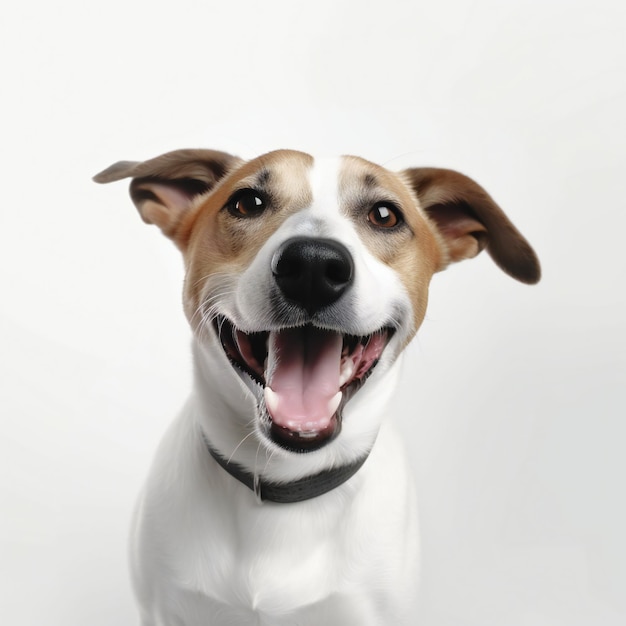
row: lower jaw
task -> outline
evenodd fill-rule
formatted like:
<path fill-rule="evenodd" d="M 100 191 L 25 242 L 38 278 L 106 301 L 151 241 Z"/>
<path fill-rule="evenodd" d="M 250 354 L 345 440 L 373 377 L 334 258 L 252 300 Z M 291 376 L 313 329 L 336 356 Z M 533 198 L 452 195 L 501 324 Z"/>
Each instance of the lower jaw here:
<path fill-rule="evenodd" d="M 314 451 L 323 447 L 337 437 L 341 429 L 341 418 L 339 412 L 336 412 L 327 427 L 322 430 L 313 432 L 296 432 L 278 425 L 270 419 L 270 422 L 267 434 L 271 441 L 282 448 L 292 452 L 303 453 Z"/>
<path fill-rule="evenodd" d="M 342 389 L 342 399 L 335 413 L 326 427 L 320 431 L 310 432 L 298 432 L 280 426 L 273 421 L 262 400 L 262 406 L 264 430 L 264 435 L 276 445 L 291 452 L 304 453 L 318 450 L 329 444 L 338 437 L 342 428 L 344 408 L 348 402 L 359 390 L 372 371 L 370 371 L 364 379 L 357 380 Z"/>

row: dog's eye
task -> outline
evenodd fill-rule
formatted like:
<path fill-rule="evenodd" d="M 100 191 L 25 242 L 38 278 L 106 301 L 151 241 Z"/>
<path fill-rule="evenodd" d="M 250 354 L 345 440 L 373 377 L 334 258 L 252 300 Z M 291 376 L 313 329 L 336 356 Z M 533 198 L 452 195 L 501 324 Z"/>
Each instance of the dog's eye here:
<path fill-rule="evenodd" d="M 236 192 L 227 203 L 226 207 L 230 213 L 236 217 L 241 217 L 246 218 L 259 216 L 265 210 L 266 202 L 259 192 L 252 189 L 243 189 Z"/>
<path fill-rule="evenodd" d="M 378 203 L 369 211 L 367 219 L 374 226 L 378 228 L 389 229 L 398 225 L 402 220 L 402 216 L 400 211 L 394 204 L 387 202 Z"/>

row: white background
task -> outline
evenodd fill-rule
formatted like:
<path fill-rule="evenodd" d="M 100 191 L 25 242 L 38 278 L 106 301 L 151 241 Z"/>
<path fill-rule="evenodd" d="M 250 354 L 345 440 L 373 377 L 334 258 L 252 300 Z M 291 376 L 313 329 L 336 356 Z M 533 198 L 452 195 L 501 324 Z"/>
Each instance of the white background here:
<path fill-rule="evenodd" d="M 0 21 L 0 166 L 1 393 L 0 482 L 0 624 L 103 626 L 137 623 L 126 572 L 125 541 L 132 504 L 160 435 L 183 401 L 190 386 L 189 333 L 180 308 L 182 265 L 172 244 L 138 218 L 123 183 L 100 188 L 89 178 L 118 159 L 143 159 L 179 147 L 212 147 L 250 157 L 273 148 L 289 147 L 323 154 L 354 153 L 398 169 L 412 164 L 454 167 L 474 177 L 489 190 L 535 247 L 543 263 L 544 278 L 538 287 L 525 287 L 502 274 L 485 254 L 435 278 L 428 317 L 409 352 L 396 410 L 414 463 L 421 504 L 423 550 L 421 600 L 416 626 L 623 625 L 626 621 L 626 512 L 625 495 L 626 277 L 624 255 L 626 151 L 626 5 L 622 2 L 420 1 L 131 1 L 86 2 L 37 0 L 4 7 Z"/>

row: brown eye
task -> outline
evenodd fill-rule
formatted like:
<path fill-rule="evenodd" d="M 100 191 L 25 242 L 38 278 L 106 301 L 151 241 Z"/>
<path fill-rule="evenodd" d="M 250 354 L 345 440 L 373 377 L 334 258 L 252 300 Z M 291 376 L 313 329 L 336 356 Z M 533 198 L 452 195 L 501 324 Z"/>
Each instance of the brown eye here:
<path fill-rule="evenodd" d="M 391 203 L 383 202 L 375 204 L 368 214 L 368 221 L 374 226 L 378 228 L 389 229 L 398 225 L 402 220 L 401 214 L 398 208 Z"/>
<path fill-rule="evenodd" d="M 236 217 L 245 218 L 257 217 L 266 209 L 266 202 L 259 192 L 252 189 L 242 189 L 234 194 L 229 201 L 226 206 L 229 212 Z"/>

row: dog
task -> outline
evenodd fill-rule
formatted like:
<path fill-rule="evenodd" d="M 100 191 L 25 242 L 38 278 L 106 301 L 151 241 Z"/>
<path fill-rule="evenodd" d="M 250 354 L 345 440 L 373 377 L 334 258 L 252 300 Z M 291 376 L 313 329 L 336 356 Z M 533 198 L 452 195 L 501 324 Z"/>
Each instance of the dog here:
<path fill-rule="evenodd" d="M 470 178 L 451 170 L 418 167 L 396 173 L 356 156 L 320 160 L 300 151 L 278 150 L 248 161 L 214 150 L 177 150 L 143 162 L 119 161 L 93 178 L 101 184 L 131 177 L 130 195 L 144 221 L 157 226 L 181 251 L 185 261 L 184 310 L 193 332 L 194 388 L 185 408 L 164 436 L 136 509 L 131 536 L 131 572 L 143 626 L 269 625 L 274 626 L 385 626 L 408 623 L 415 600 L 418 571 L 418 531 L 415 493 L 402 441 L 388 418 L 402 354 L 424 320 L 431 277 L 452 263 L 474 257 L 484 248 L 503 271 L 523 283 L 537 283 L 541 270 L 534 251 L 486 191 Z"/>

